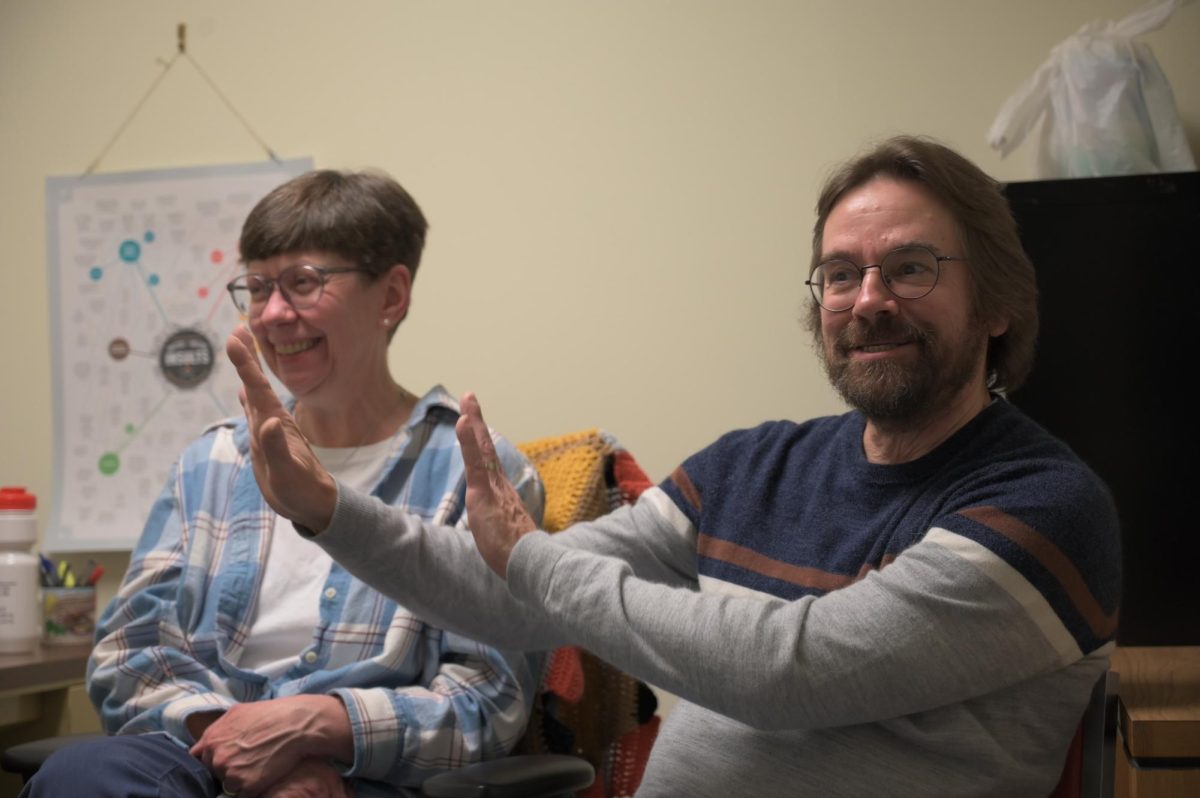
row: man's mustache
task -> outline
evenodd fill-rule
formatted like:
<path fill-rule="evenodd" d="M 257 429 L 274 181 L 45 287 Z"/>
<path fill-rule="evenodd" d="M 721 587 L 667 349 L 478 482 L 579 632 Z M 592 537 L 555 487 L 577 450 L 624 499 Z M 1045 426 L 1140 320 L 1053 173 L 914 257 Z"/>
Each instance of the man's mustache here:
<path fill-rule="evenodd" d="M 859 318 L 854 319 L 838 333 L 836 340 L 839 351 L 846 352 L 854 348 L 881 344 L 913 342 L 922 347 L 926 346 L 933 337 L 931 333 L 898 318 L 888 317 L 872 323 Z"/>

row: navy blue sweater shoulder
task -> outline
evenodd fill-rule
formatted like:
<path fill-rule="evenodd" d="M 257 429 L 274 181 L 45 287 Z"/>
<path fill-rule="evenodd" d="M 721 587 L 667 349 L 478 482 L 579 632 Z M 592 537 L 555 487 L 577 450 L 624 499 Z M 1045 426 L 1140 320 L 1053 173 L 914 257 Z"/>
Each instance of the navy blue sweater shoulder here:
<path fill-rule="evenodd" d="M 661 486 L 698 531 L 699 574 L 788 599 L 834 591 L 889 563 L 936 529 L 948 531 L 999 555 L 1040 591 L 1086 650 L 1113 636 L 1120 583 L 1119 528 L 1110 495 L 1100 479 L 1067 447 L 1009 403 L 998 399 L 929 455 L 899 466 L 868 463 L 861 444 L 866 420 L 856 412 L 801 423 L 778 421 L 730 433 L 685 461 Z"/>

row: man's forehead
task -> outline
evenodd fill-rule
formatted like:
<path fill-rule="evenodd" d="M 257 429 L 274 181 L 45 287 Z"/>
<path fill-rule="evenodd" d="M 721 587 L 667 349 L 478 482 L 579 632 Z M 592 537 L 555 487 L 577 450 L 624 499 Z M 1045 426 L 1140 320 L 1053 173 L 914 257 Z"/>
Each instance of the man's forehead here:
<path fill-rule="evenodd" d="M 828 257 L 832 251 L 864 245 L 896 247 L 911 245 L 919 245 L 938 251 L 955 246 L 959 239 L 959 225 L 953 214 L 937 196 L 921 183 L 884 176 L 879 176 L 846 192 L 832 207 L 822 230 L 822 254 Z"/>
<path fill-rule="evenodd" d="M 908 209 L 914 212 L 927 212 L 940 217 L 952 218 L 950 211 L 933 190 L 921 182 L 884 175 L 878 175 L 845 191 L 832 206 L 830 216 L 851 211 L 867 213 L 880 212 L 898 207 Z"/>

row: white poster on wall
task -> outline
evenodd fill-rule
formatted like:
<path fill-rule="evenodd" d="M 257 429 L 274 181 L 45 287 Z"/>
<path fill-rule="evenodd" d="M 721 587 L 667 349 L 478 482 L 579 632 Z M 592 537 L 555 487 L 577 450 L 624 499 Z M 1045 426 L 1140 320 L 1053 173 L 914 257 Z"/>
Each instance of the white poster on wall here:
<path fill-rule="evenodd" d="M 224 356 L 224 340 L 240 319 L 224 287 L 242 269 L 236 247 L 243 220 L 255 203 L 275 186 L 311 168 L 311 158 L 279 162 L 47 178 L 46 192 L 54 421 L 54 494 L 43 547 L 52 552 L 123 550 L 132 548 L 177 455 L 211 422 L 240 413 L 237 376 Z"/>

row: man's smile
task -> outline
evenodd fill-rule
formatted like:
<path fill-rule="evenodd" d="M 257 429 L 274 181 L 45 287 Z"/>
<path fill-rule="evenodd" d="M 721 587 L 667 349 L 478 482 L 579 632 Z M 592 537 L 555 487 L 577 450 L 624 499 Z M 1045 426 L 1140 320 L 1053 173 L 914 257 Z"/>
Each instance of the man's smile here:
<path fill-rule="evenodd" d="M 853 347 L 852 350 L 867 353 L 873 353 L 887 351 L 913 343 L 910 341 L 898 341 L 896 342 L 888 342 L 872 344 L 866 344 Z"/>

